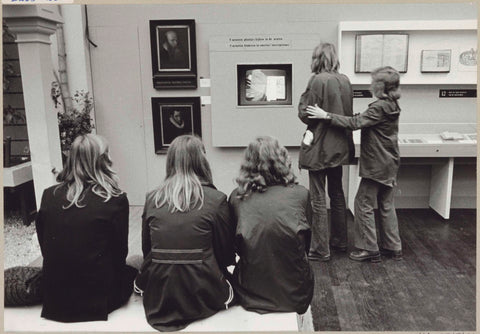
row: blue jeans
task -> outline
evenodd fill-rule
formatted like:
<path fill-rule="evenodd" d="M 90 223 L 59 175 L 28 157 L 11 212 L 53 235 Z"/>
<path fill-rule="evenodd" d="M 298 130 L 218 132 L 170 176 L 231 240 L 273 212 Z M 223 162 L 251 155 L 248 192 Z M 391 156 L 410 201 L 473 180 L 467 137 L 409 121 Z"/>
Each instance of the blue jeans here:
<path fill-rule="evenodd" d="M 360 184 L 355 200 L 354 207 L 355 214 L 354 227 L 354 243 L 357 248 L 370 251 L 378 251 L 378 249 L 374 210 L 375 201 L 377 203 L 379 212 L 379 229 L 382 248 L 395 251 L 402 249 L 398 226 L 398 222 L 394 205 L 394 188 L 382 184 L 370 179 L 362 178 Z"/>
<path fill-rule="evenodd" d="M 345 198 L 342 186 L 342 166 L 316 171 L 309 171 L 309 183 L 313 214 L 312 217 L 312 232 L 309 256 L 313 257 L 325 257 L 330 255 L 330 245 L 340 247 L 347 246 L 347 235 L 346 212 Z M 329 224 L 326 203 L 325 182 L 327 179 L 328 193 L 330 199 L 331 215 L 331 224 Z"/>

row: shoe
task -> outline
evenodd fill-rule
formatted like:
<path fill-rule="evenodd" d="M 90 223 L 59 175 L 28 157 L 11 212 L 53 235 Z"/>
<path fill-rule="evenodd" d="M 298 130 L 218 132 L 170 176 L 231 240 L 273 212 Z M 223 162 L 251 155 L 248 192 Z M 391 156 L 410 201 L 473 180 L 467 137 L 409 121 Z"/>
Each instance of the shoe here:
<path fill-rule="evenodd" d="M 381 260 L 379 251 L 378 251 L 357 250 L 350 253 L 349 258 L 356 261 L 364 261 L 369 260 L 372 262 L 380 262 Z"/>
<path fill-rule="evenodd" d="M 321 256 L 313 255 L 308 255 L 308 259 L 309 261 L 318 262 L 326 262 L 330 260 L 330 255 Z"/>
<path fill-rule="evenodd" d="M 341 246 L 337 245 L 330 245 L 330 249 L 338 252 L 346 252 L 347 250 L 347 246 L 345 245 Z"/>
<path fill-rule="evenodd" d="M 385 256 L 390 257 L 395 260 L 398 261 L 402 259 L 403 259 L 403 255 L 402 250 L 398 250 L 394 251 L 394 250 L 385 249 L 381 248 L 380 250 L 380 254 Z"/>

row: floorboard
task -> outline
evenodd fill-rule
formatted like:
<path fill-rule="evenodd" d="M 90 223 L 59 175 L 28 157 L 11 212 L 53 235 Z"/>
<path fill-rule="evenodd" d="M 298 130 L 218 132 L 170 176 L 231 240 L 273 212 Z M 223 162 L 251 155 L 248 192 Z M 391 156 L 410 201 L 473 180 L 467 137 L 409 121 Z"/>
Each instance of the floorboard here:
<path fill-rule="evenodd" d="M 429 209 L 402 209 L 397 211 L 400 233 L 403 247 L 404 259 L 399 261 L 383 257 L 381 263 L 355 262 L 348 259 L 348 253 L 332 253 L 332 261 L 325 263 L 312 262 L 316 283 L 312 309 L 313 322 L 316 331 L 472 331 L 476 328 L 475 300 L 476 288 L 476 210 L 452 210 L 450 220 L 445 220 Z M 353 217 L 349 217 L 349 252 L 353 250 Z"/>

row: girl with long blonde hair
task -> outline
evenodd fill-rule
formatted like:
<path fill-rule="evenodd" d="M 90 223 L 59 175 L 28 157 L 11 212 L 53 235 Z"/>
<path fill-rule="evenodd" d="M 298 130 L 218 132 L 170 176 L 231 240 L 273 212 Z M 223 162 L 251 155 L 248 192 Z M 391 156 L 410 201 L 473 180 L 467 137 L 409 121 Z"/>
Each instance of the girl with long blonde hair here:
<path fill-rule="evenodd" d="M 205 149 L 202 142 L 198 138 L 191 136 L 183 136 L 173 142 L 167 153 L 166 176 L 165 180 L 155 193 L 154 198 L 156 207 L 161 207 L 166 204 L 169 210 L 173 213 L 177 211 L 182 212 L 189 211 L 194 208 L 201 209 L 204 199 L 204 193 L 202 185 L 213 183 L 210 167 L 205 155 Z"/>
<path fill-rule="evenodd" d="M 203 144 L 199 138 L 189 135 L 176 137 L 167 151 L 166 166 L 166 177 L 161 185 L 147 195 L 142 218 L 142 248 L 144 256 L 144 262 L 135 283 L 135 291 L 143 295 L 145 311 L 148 323 L 157 330 L 166 331 L 174 331 L 182 329 L 195 320 L 205 318 L 229 306 L 233 298 L 233 290 L 228 280 L 230 275 L 226 268 L 234 262 L 233 240 L 235 228 L 232 222 L 226 195 L 215 188 L 212 183 L 212 175 Z"/>
<path fill-rule="evenodd" d="M 112 163 L 109 155 L 107 142 L 103 137 L 91 134 L 79 136 L 73 141 L 64 169 L 57 175 L 57 182 L 61 182 L 58 187 L 66 186 L 68 188 L 67 193 L 67 199 L 70 203 L 64 208 L 66 209 L 74 205 L 80 208 L 85 205 L 81 203 L 85 194 L 85 190 L 91 187 L 92 192 L 102 198 L 107 202 L 110 198 L 120 196 L 122 193 L 118 186 L 118 179 L 116 174 L 111 167 Z"/>
<path fill-rule="evenodd" d="M 41 316 L 48 319 L 64 322 L 107 320 L 109 313 L 119 307 L 127 301 L 132 292 L 133 281 L 138 271 L 125 263 L 128 250 L 129 204 L 126 194 L 120 190 L 115 172 L 111 169 L 112 163 L 108 154 L 108 145 L 104 138 L 91 134 L 78 136 L 73 143 L 65 167 L 57 177 L 59 184 L 46 189 L 43 193 L 41 204 L 36 220 L 37 232 L 43 258 L 43 307 Z"/>

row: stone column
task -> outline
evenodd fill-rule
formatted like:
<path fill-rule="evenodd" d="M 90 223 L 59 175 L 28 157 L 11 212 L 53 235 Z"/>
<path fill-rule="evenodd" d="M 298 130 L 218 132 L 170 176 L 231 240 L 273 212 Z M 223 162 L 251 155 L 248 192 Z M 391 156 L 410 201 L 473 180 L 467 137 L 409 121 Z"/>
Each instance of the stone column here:
<path fill-rule="evenodd" d="M 93 98 L 93 86 L 90 68 L 90 55 L 89 48 L 92 47 L 88 42 L 86 36 L 86 14 L 85 10 L 86 5 L 71 5 L 68 4 L 60 6 L 61 10 L 60 13 L 65 22 L 63 26 L 64 35 L 65 49 L 67 55 L 67 64 L 68 82 L 71 94 L 74 95 L 76 91 L 82 91 L 89 92 L 89 96 Z M 95 125 L 95 109 L 93 108 L 90 115 Z M 96 128 L 92 128 L 92 133 L 96 133 Z"/>
<path fill-rule="evenodd" d="M 18 45 L 26 116 L 32 165 L 32 170 L 37 207 L 39 208 L 42 194 L 44 189 L 56 183 L 53 170 L 61 171 L 62 165 L 57 115 L 51 95 L 52 83 L 55 79 L 53 72 L 53 65 L 50 47 L 50 35 L 54 34 L 58 23 L 63 23 L 62 19 L 58 12 L 58 7 L 51 5 L 3 5 L 3 16 L 10 30 L 15 34 Z"/>

